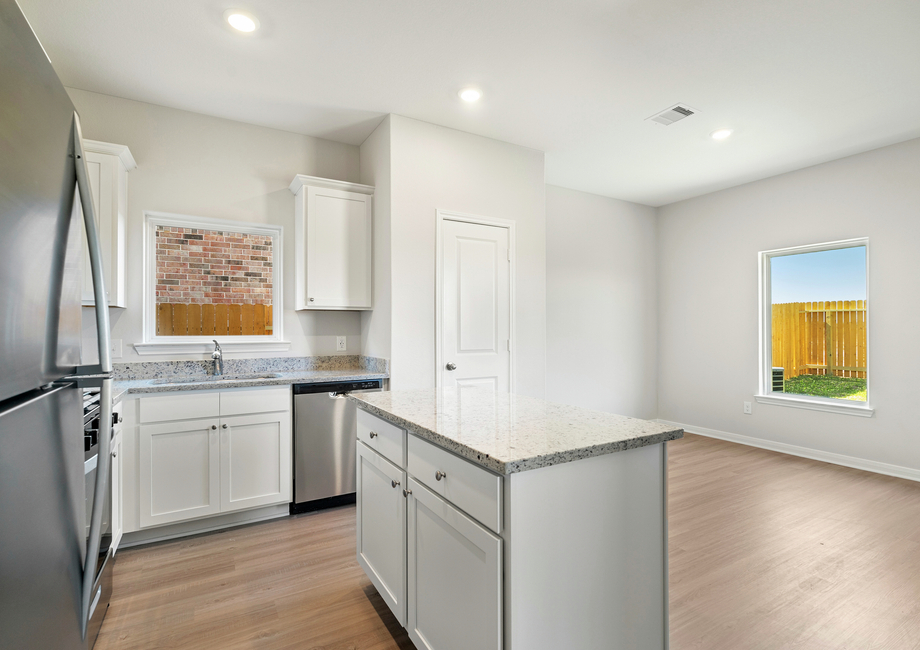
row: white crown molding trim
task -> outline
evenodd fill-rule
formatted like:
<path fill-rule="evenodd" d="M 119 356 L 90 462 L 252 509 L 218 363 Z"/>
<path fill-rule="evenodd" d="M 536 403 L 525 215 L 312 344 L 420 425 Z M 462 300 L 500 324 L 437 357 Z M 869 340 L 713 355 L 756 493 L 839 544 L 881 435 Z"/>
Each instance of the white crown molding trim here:
<path fill-rule="evenodd" d="M 687 432 L 703 436 L 791 455 L 879 474 L 920 482 L 920 469 L 901 466 L 784 443 L 778 442 L 697 426 L 670 421 L 658 418 L 656 422 L 669 426 L 679 427 Z"/>
<path fill-rule="evenodd" d="M 118 156 L 127 171 L 131 171 L 137 167 L 137 164 L 127 145 L 122 145 L 91 140 L 84 140 L 84 151 Z"/>
<path fill-rule="evenodd" d="M 374 195 L 375 187 L 361 184 L 322 178 L 303 175 L 296 175 L 288 188 L 295 196 L 304 186 L 319 187 L 328 189 L 352 192 L 370 195 Z"/>
<path fill-rule="evenodd" d="M 142 343 L 135 343 L 134 347 L 138 355 L 142 356 L 171 354 L 188 355 L 209 355 L 214 351 L 214 344 L 210 342 L 199 342 L 186 343 L 174 342 L 162 343 L 158 342 Z M 231 341 L 224 337 L 220 337 L 222 351 L 232 353 L 273 352 L 290 350 L 291 341 L 277 341 L 255 342 L 250 341 L 238 342 Z"/>

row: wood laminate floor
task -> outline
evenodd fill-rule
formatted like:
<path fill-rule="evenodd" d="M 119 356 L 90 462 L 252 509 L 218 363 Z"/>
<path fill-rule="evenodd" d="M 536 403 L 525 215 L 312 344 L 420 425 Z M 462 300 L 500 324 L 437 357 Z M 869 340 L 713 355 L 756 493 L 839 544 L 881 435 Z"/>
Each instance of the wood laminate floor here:
<path fill-rule="evenodd" d="M 669 445 L 670 611 L 672 650 L 836 650 L 851 649 L 920 650 L 920 484 L 690 435 Z M 148 547 L 120 550 L 115 567 L 115 593 L 95 650 L 201 649 L 406 650 L 414 648 L 354 559 L 355 510 L 351 506 Z"/>

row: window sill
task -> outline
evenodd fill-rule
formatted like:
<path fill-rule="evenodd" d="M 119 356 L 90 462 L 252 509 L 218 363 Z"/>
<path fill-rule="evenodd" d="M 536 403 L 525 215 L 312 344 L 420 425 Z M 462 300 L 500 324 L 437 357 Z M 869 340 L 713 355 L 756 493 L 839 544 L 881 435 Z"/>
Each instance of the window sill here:
<path fill-rule="evenodd" d="M 755 399 L 758 403 L 797 408 L 864 417 L 873 417 L 874 409 L 862 402 L 855 402 L 847 403 L 843 400 L 836 400 L 821 398 L 810 398 L 803 396 L 793 397 L 787 394 L 782 396 L 775 395 L 756 395 Z"/>
<path fill-rule="evenodd" d="M 214 345 L 211 340 L 182 342 L 176 341 L 163 341 L 140 343 L 135 343 L 134 347 L 138 355 L 144 356 L 151 355 L 176 354 L 200 355 L 213 353 Z M 225 337 L 220 339 L 220 346 L 224 352 L 235 353 L 272 352 L 289 350 L 292 342 L 286 341 L 231 341 Z"/>

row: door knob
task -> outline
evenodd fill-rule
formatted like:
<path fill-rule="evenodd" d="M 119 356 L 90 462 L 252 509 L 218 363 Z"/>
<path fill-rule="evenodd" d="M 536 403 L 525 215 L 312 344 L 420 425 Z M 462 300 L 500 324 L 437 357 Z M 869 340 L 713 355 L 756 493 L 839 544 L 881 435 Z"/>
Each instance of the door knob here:
<path fill-rule="evenodd" d="M 446 368 L 448 371 L 452 371 L 456 369 L 456 364 L 452 362 L 450 362 L 446 364 Z"/>

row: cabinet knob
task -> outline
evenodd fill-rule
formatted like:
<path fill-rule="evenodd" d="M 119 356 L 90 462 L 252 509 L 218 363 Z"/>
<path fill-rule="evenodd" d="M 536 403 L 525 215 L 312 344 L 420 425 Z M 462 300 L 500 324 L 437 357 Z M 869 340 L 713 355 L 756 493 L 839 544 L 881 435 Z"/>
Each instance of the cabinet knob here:
<path fill-rule="evenodd" d="M 217 429 L 217 426 L 215 425 L 211 425 L 210 429 L 215 430 Z"/>
<path fill-rule="evenodd" d="M 114 450 L 111 454 L 112 458 L 116 458 L 117 456 L 117 452 L 115 451 Z"/>
<path fill-rule="evenodd" d="M 391 479 L 391 484 L 393 488 L 395 488 L 401 484 L 400 481 L 392 480 Z"/>
<path fill-rule="evenodd" d="M 411 493 L 412 495 L 412 490 L 410 489 L 403 489 L 403 493 L 404 497 L 408 497 Z"/>
<path fill-rule="evenodd" d="M 446 473 L 441 471 L 436 471 L 436 472 L 435 476 L 437 481 L 439 481 L 443 478 L 446 478 Z"/>
<path fill-rule="evenodd" d="M 311 297 L 310 299 L 309 297 L 309 302 L 314 302 L 315 300 L 315 299 Z"/>
<path fill-rule="evenodd" d="M 369 437 L 372 439 L 376 437 L 377 437 L 378 434 L 376 432 L 372 431 L 369 432 Z"/>
<path fill-rule="evenodd" d="M 224 429 L 228 429 L 228 425 L 226 424 L 222 424 L 222 428 Z"/>

